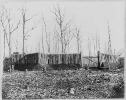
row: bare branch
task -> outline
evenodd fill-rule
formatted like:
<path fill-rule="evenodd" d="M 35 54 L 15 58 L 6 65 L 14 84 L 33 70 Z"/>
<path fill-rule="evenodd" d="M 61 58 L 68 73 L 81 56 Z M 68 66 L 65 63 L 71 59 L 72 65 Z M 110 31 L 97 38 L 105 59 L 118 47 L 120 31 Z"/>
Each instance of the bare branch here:
<path fill-rule="evenodd" d="M 34 15 L 30 18 L 25 20 L 25 22 L 26 22 L 32 19 L 35 15 Z"/>
<path fill-rule="evenodd" d="M 12 39 L 17 50 L 18 45 L 17 47 L 17 43 L 15 43 L 13 39 Z"/>
<path fill-rule="evenodd" d="M 17 28 L 18 30 L 18 27 L 20 23 L 20 20 L 17 25 L 10 33 L 11 35 Z M 13 25 L 12 24 L 12 26 L 13 26 Z"/>
<path fill-rule="evenodd" d="M 60 24 L 60 22 L 56 17 L 55 20 L 56 21 L 59 26 Z"/>
<path fill-rule="evenodd" d="M 66 23 L 63 29 L 63 32 L 67 30 L 66 29 L 70 26 L 70 24 L 73 19 L 73 17 L 70 21 L 69 19 L 69 22 Z"/>
<path fill-rule="evenodd" d="M 27 10 L 27 9 L 22 7 L 22 9 L 18 8 L 22 14 L 22 16 L 25 15 L 25 14 Z"/>
<path fill-rule="evenodd" d="M 58 20 L 60 20 L 60 19 L 56 12 L 56 8 L 54 13 L 51 9 L 49 10 L 55 15 Z"/>
<path fill-rule="evenodd" d="M 24 34 L 26 36 L 30 31 L 34 30 L 37 26 L 38 25 L 34 26 L 30 29 Z"/>

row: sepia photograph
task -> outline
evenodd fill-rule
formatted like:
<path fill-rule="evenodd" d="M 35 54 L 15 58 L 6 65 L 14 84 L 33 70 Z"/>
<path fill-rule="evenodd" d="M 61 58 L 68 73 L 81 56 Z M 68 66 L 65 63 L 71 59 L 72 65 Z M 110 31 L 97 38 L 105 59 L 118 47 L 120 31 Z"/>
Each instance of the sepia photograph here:
<path fill-rule="evenodd" d="M 125 95 L 125 86 L 124 88 L 125 80 L 124 75 L 125 41 L 125 14 L 125 1 L 121 0 L 121 1 L 115 0 L 117 1 L 101 1 L 97 0 L 91 2 L 91 0 L 75 1 L 53 1 L 29 1 L 25 2 L 25 0 L 21 2 L 15 1 L 6 1 L 1 2 L 0 7 L 0 29 L 1 63 L 2 61 L 1 68 L 1 95 L 3 100 L 7 99 L 11 100 L 34 99 L 32 100 L 39 99 L 124 99 Z"/>

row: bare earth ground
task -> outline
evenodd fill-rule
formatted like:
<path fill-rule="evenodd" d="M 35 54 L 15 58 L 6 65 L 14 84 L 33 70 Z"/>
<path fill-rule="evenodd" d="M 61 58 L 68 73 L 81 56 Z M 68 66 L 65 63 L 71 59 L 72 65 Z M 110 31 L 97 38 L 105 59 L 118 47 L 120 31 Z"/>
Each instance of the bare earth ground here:
<path fill-rule="evenodd" d="M 9 73 L 4 73 L 3 76 L 2 91 L 2 95 L 4 99 L 47 99 L 51 98 L 56 99 L 77 99 L 81 98 L 79 99 L 87 98 L 85 99 L 96 98 L 123 98 L 124 86 L 124 76 L 123 72 L 108 72 L 94 71 L 90 71 L 82 69 L 78 70 L 56 71 L 52 70 L 52 71 L 44 73 L 41 71 L 27 71 L 26 73 L 22 71 L 16 71 Z M 74 93 L 68 92 L 72 89 L 70 88 L 74 88 Z M 121 94 L 119 94 L 119 91 L 121 91 Z M 118 90 L 118 94 L 117 92 Z"/>

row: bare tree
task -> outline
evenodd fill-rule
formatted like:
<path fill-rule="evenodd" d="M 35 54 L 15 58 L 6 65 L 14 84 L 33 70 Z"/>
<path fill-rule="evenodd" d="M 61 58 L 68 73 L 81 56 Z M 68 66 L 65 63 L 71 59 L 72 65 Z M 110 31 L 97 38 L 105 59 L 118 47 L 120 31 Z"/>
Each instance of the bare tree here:
<path fill-rule="evenodd" d="M 18 52 L 18 43 L 16 39 L 16 42 L 12 39 L 16 49 L 16 52 Z"/>
<path fill-rule="evenodd" d="M 110 29 L 108 21 L 107 20 L 108 30 L 108 50 L 109 58 L 108 59 L 109 69 L 110 71 L 110 62 L 112 58 L 112 54 L 111 45 L 111 40 Z"/>
<path fill-rule="evenodd" d="M 95 44 L 96 46 L 95 47 L 96 51 L 100 51 L 100 43 L 99 36 L 97 34 L 97 29 L 96 31 L 96 35 L 95 42 L 96 40 Z"/>
<path fill-rule="evenodd" d="M 98 51 L 100 51 L 100 42 L 99 37 L 97 37 L 98 45 Z"/>
<path fill-rule="evenodd" d="M 40 40 L 38 39 L 39 40 L 38 43 L 38 51 L 40 54 Z"/>
<path fill-rule="evenodd" d="M 6 36 L 7 44 L 8 42 L 9 52 L 9 56 L 11 56 L 11 36 L 13 32 L 17 29 L 18 29 L 18 27 L 20 23 L 20 21 L 14 26 L 13 22 L 12 21 L 13 16 L 12 18 L 11 15 L 11 9 L 7 9 L 3 6 L 5 5 L 2 5 L 3 11 L 2 9 L 1 19 L 1 23 L 3 28 L 4 36 L 4 40 Z M 8 33 L 9 37 L 8 39 L 7 35 Z M 4 46 L 5 44 L 5 39 L 4 41 Z M 5 49 L 5 46 L 4 47 Z M 5 53 L 5 52 L 4 51 L 4 53 Z"/>
<path fill-rule="evenodd" d="M 42 14 L 42 18 L 44 23 L 46 36 L 46 41 L 48 48 L 48 53 L 50 53 L 50 34 L 51 33 L 47 32 L 47 28 L 45 20 Z"/>
<path fill-rule="evenodd" d="M 6 30 L 7 26 L 4 25 L 4 23 L 6 19 L 5 17 L 4 19 L 4 12 L 2 12 L 0 22 L 1 20 L 2 28 L 3 26 L 4 37 L 4 59 L 5 57 L 5 43 L 6 41 L 5 40 L 7 40 L 8 48 L 9 46 L 9 44 L 7 36 L 7 31 Z M 3 11 L 3 10 L 2 9 L 2 11 Z"/>
<path fill-rule="evenodd" d="M 5 36 L 6 38 L 9 49 L 9 57 L 11 57 L 11 48 L 12 50 L 11 42 L 12 38 L 11 40 L 12 34 L 13 32 L 14 34 L 14 31 L 18 29 L 20 22 L 20 20 L 15 26 L 14 23 L 12 21 L 13 17 L 11 17 L 11 9 L 7 9 L 3 6 L 5 5 L 2 5 L 2 9 L 1 20 L 0 18 L 3 29 L 4 35 L 4 58 L 5 56 Z M 10 62 L 11 66 L 10 67 L 10 72 L 11 70 L 12 62 Z M 10 36 L 7 36 L 8 35 Z"/>
<path fill-rule="evenodd" d="M 111 42 L 111 37 L 109 23 L 107 19 L 108 31 L 108 48 L 109 60 L 108 58 L 109 66 L 109 70 L 112 70 L 110 69 L 111 65 L 110 67 L 110 62 L 117 63 L 117 60 L 123 52 L 119 53 L 120 54 L 115 54 L 115 49 L 113 53 L 112 51 Z"/>
<path fill-rule="evenodd" d="M 56 33 L 55 28 L 54 28 L 53 41 L 53 53 L 56 53 L 57 51 L 57 42 L 56 44 L 57 40 Z"/>
<path fill-rule="evenodd" d="M 59 31 L 56 32 L 58 32 L 61 44 L 62 53 L 65 53 L 66 51 L 65 52 L 66 48 L 67 43 L 68 45 L 68 40 L 66 40 L 66 36 L 68 32 L 68 30 L 69 28 L 72 23 L 71 22 L 73 18 L 67 22 L 65 18 L 65 14 L 66 16 L 65 12 L 66 11 L 62 12 L 60 7 L 58 4 L 56 8 L 54 5 L 54 11 L 50 11 L 55 15 L 55 20 L 57 24 L 59 27 Z"/>
<path fill-rule="evenodd" d="M 96 56 L 96 50 L 97 52 L 96 47 L 95 39 L 96 38 L 92 37 L 93 43 L 92 42 L 94 52 L 94 56 Z"/>
<path fill-rule="evenodd" d="M 56 29 L 56 27 L 55 25 L 54 31 L 53 42 L 54 40 L 53 47 L 54 53 L 59 53 L 59 44 L 60 40 L 59 35 Z"/>
<path fill-rule="evenodd" d="M 79 54 L 80 52 L 80 37 L 81 39 L 80 34 L 80 30 L 76 28 L 76 33 L 77 45 L 77 50 Z"/>
<path fill-rule="evenodd" d="M 105 44 L 104 53 L 107 54 L 107 45 L 105 41 Z"/>
<path fill-rule="evenodd" d="M 70 35 L 71 31 L 70 33 L 70 28 L 69 26 L 69 31 L 67 35 L 67 38 L 69 42 L 70 40 Z M 69 49 L 70 44 L 68 41 L 68 52 L 69 54 L 69 51 L 70 47 Z"/>
<path fill-rule="evenodd" d="M 57 46 L 56 41 L 57 37 L 56 39 L 56 34 L 55 29 L 54 27 L 54 31 L 53 34 L 54 32 L 53 37 L 53 53 L 56 53 Z"/>
<path fill-rule="evenodd" d="M 49 53 L 51 53 L 51 49 L 50 40 L 50 34 L 52 33 L 48 32 L 48 38 L 49 48 L 48 52 L 49 50 Z"/>
<path fill-rule="evenodd" d="M 109 70 L 113 70 L 110 68 L 114 67 L 109 64 L 113 63 L 117 63 L 117 61 L 118 57 L 123 53 L 117 54 L 119 55 L 114 55 L 112 51 L 111 43 L 111 39 L 110 28 L 108 20 L 107 19 L 108 31 L 108 52 L 109 56 L 108 60 Z"/>
<path fill-rule="evenodd" d="M 72 31 L 72 29 L 70 29 L 70 26 L 69 29 L 64 38 L 64 53 L 66 53 L 66 49 L 68 46 L 68 50 L 69 48 L 70 43 L 74 37 L 76 37 L 76 33 L 75 29 L 76 31 L 75 27 Z M 75 31 L 75 32 L 74 33 L 74 31 Z"/>
<path fill-rule="evenodd" d="M 44 49 L 43 40 L 44 42 L 43 37 L 44 37 L 43 34 L 43 23 L 42 25 L 42 51 L 44 54 Z"/>
<path fill-rule="evenodd" d="M 88 36 L 88 47 L 89 55 L 89 59 L 92 59 L 91 58 L 91 41 Z M 89 65 L 87 66 L 89 66 L 91 61 L 89 60 Z"/>
<path fill-rule="evenodd" d="M 32 19 L 35 15 L 31 16 L 33 17 L 27 18 L 26 19 L 27 9 L 24 7 L 21 8 L 23 9 L 19 9 L 21 12 L 22 16 L 23 30 L 23 51 L 22 49 L 23 57 L 25 53 L 24 49 L 25 51 L 25 40 L 27 40 L 27 38 L 31 35 L 28 35 L 29 32 L 33 30 L 37 27 L 37 24 L 36 26 L 34 21 L 34 24 L 27 32 L 26 29 L 26 23 Z"/>

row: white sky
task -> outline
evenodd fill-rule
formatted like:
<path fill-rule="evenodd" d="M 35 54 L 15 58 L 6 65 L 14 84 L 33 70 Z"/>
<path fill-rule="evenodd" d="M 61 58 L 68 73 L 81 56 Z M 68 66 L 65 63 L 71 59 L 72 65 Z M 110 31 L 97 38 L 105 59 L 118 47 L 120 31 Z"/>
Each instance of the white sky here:
<path fill-rule="evenodd" d="M 52 37 L 56 23 L 54 20 L 54 16 L 50 9 L 54 10 L 53 9 L 53 5 L 55 5 L 59 4 L 62 10 L 64 10 L 65 9 L 67 17 L 66 20 L 68 20 L 74 17 L 72 27 L 80 27 L 80 33 L 82 42 L 83 41 L 81 45 L 82 47 L 82 51 L 83 55 L 88 55 L 88 48 L 87 43 L 88 37 L 91 38 L 92 50 L 92 55 L 94 54 L 93 47 L 93 41 L 92 37 L 96 38 L 96 32 L 100 40 L 100 48 L 101 52 L 104 52 L 105 48 L 105 41 L 107 44 L 108 40 L 108 32 L 107 19 L 109 23 L 111 37 L 112 47 L 113 51 L 115 48 L 116 53 L 124 49 L 124 7 L 125 2 L 63 2 L 57 3 L 53 2 L 29 2 L 24 4 L 27 6 L 28 12 L 26 13 L 27 18 L 29 18 L 33 15 L 37 15 L 27 24 L 26 28 L 27 30 L 32 26 L 34 22 L 38 22 L 40 19 L 42 14 L 40 13 L 43 13 L 47 26 L 47 31 L 51 33 Z M 38 51 L 38 43 L 41 39 L 42 27 L 41 29 L 42 24 L 40 22 L 37 27 L 37 28 L 27 34 L 31 35 L 26 42 L 27 49 L 28 53 L 34 52 Z M 6 2 L 5 7 L 11 8 L 12 7 L 11 13 L 14 17 L 12 21 L 14 23 L 18 22 L 19 19 L 22 19 L 21 14 L 21 12 L 17 8 L 21 8 L 23 4 L 20 2 L 15 2 L 13 3 L 7 3 Z M 21 54 L 22 52 L 22 23 L 21 23 L 18 29 L 12 35 L 14 42 L 18 41 L 18 50 Z M 70 49 L 70 53 L 72 53 L 77 52 L 75 38 L 71 43 Z M 16 52 L 16 48 L 12 40 L 12 52 Z M 6 55 L 8 55 L 8 48 L 6 44 Z M 53 47 L 53 42 L 50 43 L 52 43 L 51 47 L 52 49 Z M 2 45 L 1 44 L 3 50 L 3 43 Z M 47 52 L 46 45 L 45 47 L 45 48 Z M 51 53 L 52 52 L 54 51 L 51 49 Z M 2 39 L 3 42 L 3 36 L 1 39 Z"/>

